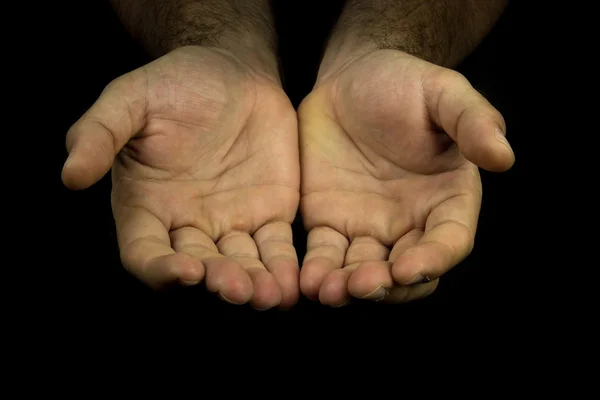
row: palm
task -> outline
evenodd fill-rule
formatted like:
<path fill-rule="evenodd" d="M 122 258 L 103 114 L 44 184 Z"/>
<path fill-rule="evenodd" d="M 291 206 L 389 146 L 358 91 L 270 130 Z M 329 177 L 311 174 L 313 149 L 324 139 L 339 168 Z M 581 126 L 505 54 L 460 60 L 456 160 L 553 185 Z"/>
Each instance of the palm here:
<path fill-rule="evenodd" d="M 438 281 L 407 287 L 412 283 L 420 283 L 424 277 L 435 278 L 467 255 L 471 248 L 481 199 L 481 185 L 477 167 L 463 156 L 454 141 L 442 131 L 429 109 L 427 95 L 421 82 L 438 80 L 443 69 L 398 52 L 387 51 L 373 54 L 357 61 L 316 89 L 305 101 L 300 110 L 303 175 L 301 209 L 309 232 L 309 249 L 302 272 L 301 287 L 307 295 L 334 306 L 348 302 L 348 294 L 359 298 L 382 299 L 393 302 L 410 300 L 432 293 Z"/>
<path fill-rule="evenodd" d="M 299 184 L 296 120 L 294 111 L 283 92 L 272 82 L 257 75 L 231 57 L 221 53 L 198 48 L 190 48 L 177 51 L 144 67 L 142 75 L 137 71 L 126 81 L 131 90 L 141 92 L 143 101 L 131 102 L 125 107 L 130 115 L 143 103 L 145 119 L 142 130 L 118 153 L 113 165 L 113 207 L 123 262 L 126 267 L 154 287 L 177 280 L 193 284 L 204 278 L 209 289 L 235 304 L 250 301 L 256 308 L 267 308 L 280 304 L 289 308 L 297 299 L 297 259 L 292 245 L 290 224 L 298 206 Z M 118 90 L 128 87 L 121 82 Z"/>

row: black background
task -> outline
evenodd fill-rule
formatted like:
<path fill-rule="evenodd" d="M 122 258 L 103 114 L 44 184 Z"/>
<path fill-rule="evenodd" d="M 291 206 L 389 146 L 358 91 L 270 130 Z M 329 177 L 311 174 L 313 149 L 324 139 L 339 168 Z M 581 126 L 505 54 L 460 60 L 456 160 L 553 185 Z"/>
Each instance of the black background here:
<path fill-rule="evenodd" d="M 513 169 L 503 174 L 483 173 L 484 197 L 475 248 L 470 257 L 443 277 L 436 293 L 425 300 L 398 306 L 358 304 L 339 309 L 332 309 L 304 300 L 291 311 L 283 312 L 275 310 L 259 313 L 248 308 L 227 305 L 196 288 L 164 293 L 152 292 L 129 275 L 121 268 L 110 206 L 110 181 L 107 177 L 86 192 L 70 192 L 61 185 L 60 173 L 66 154 L 64 139 L 69 126 L 91 105 L 109 81 L 149 61 L 144 53 L 128 36 L 107 2 L 100 0 L 77 1 L 53 11 L 52 22 L 43 39 L 49 46 L 46 58 L 51 74 L 46 81 L 51 86 L 40 94 L 39 102 L 49 104 L 51 111 L 43 125 L 45 149 L 43 189 L 37 190 L 41 212 L 51 218 L 45 223 L 48 246 L 44 246 L 44 267 L 51 276 L 47 288 L 55 311 L 72 319 L 124 316 L 162 321 L 185 315 L 186 320 L 202 321 L 206 318 L 247 318 L 257 320 L 309 319 L 335 321 L 344 320 L 407 321 L 417 317 L 437 315 L 488 318 L 500 321 L 513 321 L 530 318 L 532 310 L 543 308 L 547 302 L 536 284 L 540 269 L 547 268 L 540 262 L 540 254 L 548 250 L 549 243 L 539 240 L 540 205 L 549 194 L 533 171 L 540 150 L 536 141 L 540 131 L 551 131 L 547 118 L 549 99 L 539 92 L 544 85 L 543 73 L 549 73 L 544 47 L 540 46 L 548 37 L 541 23 L 549 24 L 539 9 L 524 2 L 512 2 L 492 32 L 468 59 L 458 68 L 506 116 L 508 137 L 515 151 L 517 161 Z M 295 107 L 310 90 L 315 78 L 324 42 L 342 1 L 275 1 L 275 7 L 285 87 Z M 306 235 L 298 220 L 295 227 L 295 239 L 300 258 L 304 254 Z"/>

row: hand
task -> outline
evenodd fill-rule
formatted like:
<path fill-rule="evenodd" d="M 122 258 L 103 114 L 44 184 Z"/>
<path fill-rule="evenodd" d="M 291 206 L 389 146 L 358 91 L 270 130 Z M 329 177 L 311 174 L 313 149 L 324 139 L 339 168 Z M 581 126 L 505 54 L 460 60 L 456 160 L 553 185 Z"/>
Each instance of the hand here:
<path fill-rule="evenodd" d="M 204 280 L 208 290 L 235 304 L 249 303 L 257 309 L 294 306 L 298 298 L 298 260 L 292 242 L 291 224 L 297 210 L 299 198 L 299 175 L 296 113 L 276 80 L 261 74 L 226 51 L 199 47 L 184 47 L 176 50 L 149 64 L 117 79 L 108 85 L 94 105 L 72 126 L 67 135 L 68 158 L 63 169 L 63 182 L 71 189 L 84 189 L 97 181 L 112 168 L 112 204 L 122 262 L 125 268 L 154 289 L 175 283 L 194 285 Z"/>
<path fill-rule="evenodd" d="M 502 116 L 457 72 L 440 67 L 399 51 L 379 50 L 355 59 L 317 83 L 314 90 L 303 102 L 299 110 L 302 178 L 300 208 L 309 233 L 306 256 L 301 270 L 300 289 L 306 296 L 332 306 L 341 306 L 352 298 L 403 302 L 426 296 L 435 290 L 439 277 L 466 257 L 472 250 L 482 195 L 481 182 L 477 166 L 492 171 L 505 171 L 514 164 L 514 155 L 504 136 L 505 126 Z"/>

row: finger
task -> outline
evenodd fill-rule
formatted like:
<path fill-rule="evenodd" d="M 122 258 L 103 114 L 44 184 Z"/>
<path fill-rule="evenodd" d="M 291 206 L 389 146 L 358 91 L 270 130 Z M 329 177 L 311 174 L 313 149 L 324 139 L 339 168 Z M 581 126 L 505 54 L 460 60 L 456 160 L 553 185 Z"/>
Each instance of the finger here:
<path fill-rule="evenodd" d="M 368 236 L 357 236 L 351 242 L 346 253 L 345 260 L 346 265 L 368 261 L 382 261 L 387 260 L 389 253 L 389 249 L 376 239 Z"/>
<path fill-rule="evenodd" d="M 433 121 L 445 131 L 457 144 L 462 154 L 469 160 L 481 168 L 491 171 L 504 171 L 510 168 L 514 162 L 514 152 L 505 137 L 506 127 L 502 115 L 478 91 L 473 88 L 466 78 L 459 73 L 451 70 L 445 69 L 433 78 L 424 82 L 424 89 L 427 106 Z"/>
<path fill-rule="evenodd" d="M 351 298 L 348 289 L 348 281 L 354 269 L 357 265 L 355 264 L 353 267 L 349 268 L 336 269 L 327 274 L 322 281 L 318 295 L 319 303 L 333 307 L 340 307 L 349 303 Z"/>
<path fill-rule="evenodd" d="M 177 253 L 171 246 L 168 231 L 162 222 L 147 210 L 140 208 L 116 209 L 115 216 L 118 240 L 122 262 L 126 270 L 153 288 L 158 289 L 177 281 L 189 284 L 197 283 L 203 279 L 205 272 L 203 264 L 198 260 L 185 254 Z"/>
<path fill-rule="evenodd" d="M 223 300 L 233 304 L 245 304 L 252 298 L 253 292 L 253 284 L 249 275 L 239 263 L 220 254 L 217 247 L 211 239 L 203 232 L 198 229 L 187 227 L 171 231 L 171 239 L 173 247 L 176 251 L 188 254 L 201 261 L 205 267 L 206 273 L 205 281 L 207 289 L 211 292 L 218 293 Z"/>
<path fill-rule="evenodd" d="M 244 268 L 251 279 L 253 284 L 253 295 L 250 302 L 252 307 L 261 310 L 268 309 L 278 305 L 281 301 L 281 291 L 277 282 L 274 276 L 268 272 L 263 264 L 259 259 L 259 253 L 255 242 L 251 236 L 247 233 L 239 231 L 232 231 L 223 236 L 218 242 L 217 246 L 221 254 L 236 261 Z"/>
<path fill-rule="evenodd" d="M 439 283 L 439 279 L 436 279 L 430 282 L 407 286 L 396 286 L 390 289 L 385 297 L 381 302 L 385 304 L 398 304 L 412 301 L 426 297 L 433 293 L 436 289 Z"/>
<path fill-rule="evenodd" d="M 350 276 L 348 283 L 348 289 L 350 294 L 354 297 L 370 300 L 381 300 L 386 294 L 386 288 L 393 286 L 393 280 L 391 276 L 391 265 L 387 261 L 389 254 L 389 249 L 380 242 L 372 237 L 363 236 L 354 238 L 351 243 L 346 254 L 345 264 L 347 264 L 346 268 L 356 265 L 354 271 Z"/>
<path fill-rule="evenodd" d="M 420 229 L 413 229 L 398 239 L 394 245 L 390 254 L 388 260 L 393 263 L 398 257 L 402 253 L 409 248 L 413 246 L 420 240 L 423 235 L 423 231 Z"/>
<path fill-rule="evenodd" d="M 69 155 L 63 167 L 62 178 L 65 185 L 71 189 L 85 189 L 98 181 L 110 170 L 115 156 L 123 147 L 129 139 L 143 128 L 146 114 L 144 81 L 139 78 L 139 74 L 135 71 L 114 80 L 106 87 L 98 99 L 92 106 L 70 129 L 67 134 L 66 144 Z"/>
<path fill-rule="evenodd" d="M 311 300 L 317 300 L 319 297 L 319 291 L 326 276 L 331 272 L 342 267 L 348 246 L 348 239 L 343 235 L 333 229 L 326 227 L 315 227 L 309 232 L 307 240 L 307 251 L 300 274 L 300 291 Z"/>
<path fill-rule="evenodd" d="M 415 245 L 407 249 L 397 256 L 392 267 L 392 275 L 395 281 L 400 284 L 411 284 L 423 281 L 424 277 L 434 279 L 440 276 L 466 258 L 473 248 L 475 234 L 480 204 L 480 198 L 473 195 L 461 195 L 450 198 L 438 206 L 432 211 L 427 220 L 424 234 Z"/>
<path fill-rule="evenodd" d="M 278 283 L 281 291 L 281 300 L 280 307 L 287 310 L 297 303 L 299 296 L 299 268 L 297 254 L 293 244 L 292 230 L 290 223 L 280 222 L 275 222 L 262 226 L 254 235 L 254 240 L 258 248 L 261 260 L 269 272 L 274 276 Z"/>
<path fill-rule="evenodd" d="M 405 298 L 411 300 L 419 297 L 422 291 L 421 287 L 416 288 L 414 295 L 412 289 L 408 290 L 411 286 L 398 286 L 394 281 L 392 276 L 391 269 L 394 260 L 403 252 L 407 249 L 415 245 L 424 233 L 418 229 L 414 229 L 404 235 L 397 241 L 389 254 L 388 262 L 371 262 L 361 264 L 354 272 L 351 276 L 348 285 L 350 293 L 354 297 L 389 303 L 396 303 L 403 302 Z"/>
<path fill-rule="evenodd" d="M 387 261 L 366 261 L 359 264 L 355 270 L 351 275 L 348 282 L 348 290 L 351 295 L 356 298 L 366 300 L 381 301 L 388 293 L 389 289 L 393 287 L 395 283 L 391 274 L 391 263 Z"/>

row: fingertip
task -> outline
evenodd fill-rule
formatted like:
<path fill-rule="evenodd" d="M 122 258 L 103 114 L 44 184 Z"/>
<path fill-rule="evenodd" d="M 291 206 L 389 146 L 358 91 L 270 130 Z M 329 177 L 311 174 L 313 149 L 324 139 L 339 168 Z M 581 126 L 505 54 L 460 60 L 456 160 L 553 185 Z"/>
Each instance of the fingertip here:
<path fill-rule="evenodd" d="M 424 298 L 433 294 L 438 286 L 440 279 L 436 279 L 432 281 L 423 283 L 412 286 L 397 286 L 391 289 L 389 293 L 383 301 L 386 304 L 399 304 L 413 301 Z"/>
<path fill-rule="evenodd" d="M 173 253 L 157 257 L 150 261 L 147 268 L 143 269 L 133 267 L 132 272 L 136 275 L 150 287 L 156 290 L 160 290 L 169 287 L 173 284 L 180 283 L 187 286 L 192 286 L 199 283 L 204 277 L 204 268 L 201 262 L 185 254 L 179 253 Z"/>
<path fill-rule="evenodd" d="M 240 305 L 248 303 L 252 298 L 254 292 L 252 288 L 248 289 L 245 285 L 237 283 L 237 284 L 230 285 L 222 290 L 218 291 L 219 296 L 228 303 L 236 305 Z"/>
<path fill-rule="evenodd" d="M 465 143 L 463 141 L 461 150 L 466 158 L 481 168 L 490 172 L 504 172 L 510 169 L 513 165 L 515 161 L 515 157 L 514 152 L 501 130 L 496 128 L 493 136 L 488 134 L 483 136 L 477 142 L 476 140 Z"/>
<path fill-rule="evenodd" d="M 468 159 L 479 167 L 489 172 L 498 173 L 505 172 L 512 168 L 514 161 L 514 156 L 509 151 L 495 146 L 496 147 L 489 151 L 487 156 L 481 157 L 482 156 L 471 157 L 467 157 Z"/>
<path fill-rule="evenodd" d="M 176 270 L 175 273 L 182 284 L 188 286 L 192 286 L 197 284 L 201 282 L 204 278 L 205 274 L 205 270 L 203 265 L 201 261 L 194 258 L 185 254 L 181 254 L 182 260 L 179 265 L 175 266 Z"/>
<path fill-rule="evenodd" d="M 498 168 L 498 172 L 503 172 L 511 168 L 514 164 L 515 160 L 515 156 L 514 151 L 512 147 L 506 138 L 505 134 L 500 128 L 496 128 L 494 133 L 496 140 L 501 144 L 501 151 L 499 148 L 498 154 L 499 160 L 497 164 Z"/>
<path fill-rule="evenodd" d="M 348 282 L 348 288 L 349 292 L 353 297 L 360 298 L 371 298 L 372 294 L 376 293 L 379 288 L 385 289 L 393 286 L 394 282 L 390 271 L 391 263 L 378 261 L 368 261 L 360 264 L 351 275 Z"/>
<path fill-rule="evenodd" d="M 399 256 L 393 264 L 391 270 L 391 274 L 395 283 L 402 285 L 409 285 L 420 279 L 419 277 L 423 276 L 421 272 L 424 268 L 423 263 L 419 261 L 418 254 L 414 255 L 415 250 L 409 249 Z"/>
<path fill-rule="evenodd" d="M 282 297 L 280 288 L 274 276 L 264 269 L 253 268 L 248 270 L 247 271 L 252 280 L 254 292 L 251 301 L 250 299 L 250 304 L 255 310 L 263 311 L 278 306 L 281 302 Z"/>
<path fill-rule="evenodd" d="M 92 157 L 88 160 L 86 160 L 86 156 L 79 154 L 75 155 L 72 153 L 66 160 L 61 173 L 61 179 L 66 187 L 71 190 L 83 190 L 88 188 L 95 184 L 106 175 L 112 166 L 112 160 L 106 161 L 98 161 Z"/>
<path fill-rule="evenodd" d="M 63 183 L 68 189 L 73 190 L 83 190 L 88 188 L 92 183 L 88 183 L 86 178 L 72 156 L 69 156 L 65 162 L 62 169 L 61 174 L 61 179 Z"/>
<path fill-rule="evenodd" d="M 333 307 L 340 307 L 346 304 L 350 301 L 350 295 L 348 291 L 348 280 L 349 276 L 348 271 L 340 270 L 335 270 L 326 276 L 319 291 L 319 300 L 323 305 L 327 305 Z"/>
<path fill-rule="evenodd" d="M 151 288 L 155 290 L 161 290 L 178 281 L 178 268 L 177 264 L 173 262 L 173 254 L 167 254 L 152 258 L 144 267 L 144 263 L 139 260 L 132 262 L 123 261 L 126 268 L 143 282 Z"/>
<path fill-rule="evenodd" d="M 242 305 L 246 304 L 249 300 L 250 299 L 244 300 L 238 300 L 234 298 L 230 298 L 221 292 L 218 293 L 220 299 L 230 304 L 235 305 Z"/>
<path fill-rule="evenodd" d="M 241 305 L 250 301 L 254 293 L 253 283 L 249 274 L 235 261 L 224 258 L 218 258 L 203 261 L 206 269 L 206 274 L 205 279 L 207 288 L 210 292 L 217 293 L 229 303 Z"/>
<path fill-rule="evenodd" d="M 281 290 L 281 301 L 279 306 L 283 310 L 289 310 L 298 302 L 300 289 L 299 288 L 299 269 L 297 263 L 290 263 L 290 267 L 284 267 L 282 266 L 274 271 L 273 274 L 279 285 Z"/>
<path fill-rule="evenodd" d="M 299 290 L 295 290 L 292 292 L 293 291 L 282 292 L 282 299 L 279 305 L 279 309 L 283 311 L 288 311 L 290 310 L 298 303 L 299 299 Z"/>
<path fill-rule="evenodd" d="M 300 291 L 308 298 L 313 301 L 319 301 L 319 291 L 323 283 L 323 282 L 329 271 L 320 267 L 317 260 L 311 260 L 304 264 L 300 272 L 300 277 L 299 281 Z"/>

